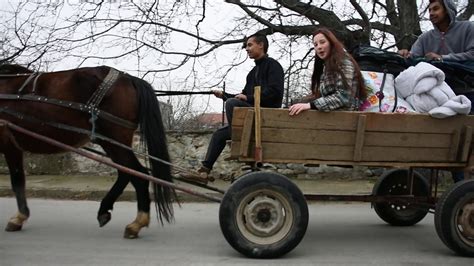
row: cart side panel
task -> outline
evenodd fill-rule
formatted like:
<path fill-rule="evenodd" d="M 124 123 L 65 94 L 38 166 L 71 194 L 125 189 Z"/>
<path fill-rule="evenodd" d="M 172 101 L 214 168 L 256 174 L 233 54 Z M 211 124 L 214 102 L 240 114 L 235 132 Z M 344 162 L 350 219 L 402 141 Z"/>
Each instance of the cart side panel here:
<path fill-rule="evenodd" d="M 467 162 L 466 149 L 470 148 L 470 140 L 472 136 L 472 131 L 466 130 L 474 125 L 474 117 L 468 116 L 459 116 L 443 119 L 437 119 L 421 114 L 394 114 L 351 112 L 327 112 L 309 111 L 295 117 L 289 117 L 288 110 L 262 108 L 262 135 L 263 157 L 264 162 L 305 161 L 377 162 L 397 162 L 412 163 L 435 162 Z M 244 130 L 245 113 L 252 108 L 239 108 L 234 111 L 231 158 L 247 160 L 254 157 L 254 136 L 251 135 L 246 152 L 247 156 L 243 156 L 241 141 L 243 134 L 248 128 Z"/>

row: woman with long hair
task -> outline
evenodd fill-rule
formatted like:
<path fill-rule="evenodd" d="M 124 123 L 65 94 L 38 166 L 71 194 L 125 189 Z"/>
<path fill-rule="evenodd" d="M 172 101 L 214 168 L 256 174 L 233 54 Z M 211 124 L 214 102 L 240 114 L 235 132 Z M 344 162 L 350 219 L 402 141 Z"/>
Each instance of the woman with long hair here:
<path fill-rule="evenodd" d="M 345 49 L 343 45 L 329 29 L 325 28 L 318 28 L 313 35 L 313 41 L 315 53 L 315 59 L 313 72 L 311 82 L 311 94 L 309 103 L 300 103 L 292 105 L 289 109 L 289 115 L 296 115 L 305 110 L 312 109 L 324 111 L 340 110 L 353 111 L 358 111 L 360 101 L 366 97 L 366 93 L 364 83 L 360 69 L 357 63 Z"/>

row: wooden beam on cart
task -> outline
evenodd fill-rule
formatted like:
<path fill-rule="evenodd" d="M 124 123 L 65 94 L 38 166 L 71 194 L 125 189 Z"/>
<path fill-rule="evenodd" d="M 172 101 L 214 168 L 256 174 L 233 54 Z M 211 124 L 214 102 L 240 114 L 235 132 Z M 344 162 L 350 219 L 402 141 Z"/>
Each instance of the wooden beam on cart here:
<path fill-rule="evenodd" d="M 261 87 L 259 86 L 255 86 L 254 91 L 254 99 L 255 121 L 255 161 L 257 164 L 261 164 L 263 160 L 263 150 L 261 136 L 261 114 L 260 103 Z"/>
<path fill-rule="evenodd" d="M 467 161 L 469 154 L 470 156 L 472 138 L 473 130 L 471 126 L 465 126 L 466 130 L 465 129 L 465 134 L 464 141 L 462 149 L 462 154 L 461 161 Z"/>
<path fill-rule="evenodd" d="M 360 162 L 362 158 L 362 150 L 364 143 L 365 132 L 367 116 L 365 115 L 359 115 L 358 118 L 358 122 L 357 126 L 355 143 L 354 150 L 354 156 L 353 160 L 356 162 Z"/>
<path fill-rule="evenodd" d="M 250 109 L 248 110 L 247 110 L 243 124 L 242 133 L 240 140 L 241 141 L 240 146 L 240 156 L 243 157 L 248 157 L 250 145 L 250 141 L 251 137 L 255 114 L 254 110 Z"/>
<path fill-rule="evenodd" d="M 461 131 L 456 129 L 455 129 L 453 133 L 452 138 L 451 149 L 449 153 L 449 158 L 450 158 L 454 161 L 458 160 L 460 159 L 458 153 L 459 153 L 459 149 L 461 138 Z"/>

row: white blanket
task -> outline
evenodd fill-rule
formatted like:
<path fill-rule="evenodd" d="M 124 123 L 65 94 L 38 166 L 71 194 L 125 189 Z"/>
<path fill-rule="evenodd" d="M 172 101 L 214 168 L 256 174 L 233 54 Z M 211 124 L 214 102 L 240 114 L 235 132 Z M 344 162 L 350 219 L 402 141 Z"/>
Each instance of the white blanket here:
<path fill-rule="evenodd" d="M 403 97 L 417 112 L 428 113 L 434 117 L 441 118 L 458 114 L 469 114 L 471 107 L 471 103 L 468 98 L 462 95 L 456 96 L 450 87 L 444 81 L 445 76 L 443 71 L 428 63 L 420 62 L 415 66 L 410 67 L 399 74 L 395 80 L 395 87 L 399 96 Z"/>

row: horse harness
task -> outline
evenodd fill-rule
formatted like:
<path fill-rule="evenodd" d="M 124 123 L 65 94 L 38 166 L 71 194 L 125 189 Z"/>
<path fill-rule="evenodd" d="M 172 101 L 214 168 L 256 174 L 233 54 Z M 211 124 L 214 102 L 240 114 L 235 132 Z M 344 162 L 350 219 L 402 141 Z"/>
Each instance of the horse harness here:
<path fill-rule="evenodd" d="M 43 73 L 38 72 L 25 74 L 0 74 L 0 77 L 9 77 L 28 76 L 28 77 L 19 89 L 17 94 L 0 94 L 0 100 L 10 100 L 29 101 L 45 103 L 85 112 L 91 115 L 90 121 L 92 125 L 92 130 L 91 139 L 95 139 L 96 121 L 99 117 L 103 119 L 127 128 L 135 129 L 138 126 L 134 123 L 111 114 L 98 108 L 102 100 L 108 91 L 117 80 L 121 72 L 111 67 L 108 73 L 98 88 L 91 96 L 85 104 L 77 102 L 68 101 L 45 97 L 46 96 L 35 95 L 37 80 Z M 32 93 L 28 94 L 20 94 L 24 89 L 33 79 L 33 84 Z M 5 108 L 1 108 L 0 112 L 5 112 Z"/>
<path fill-rule="evenodd" d="M 30 74 L 26 80 L 23 84 L 18 91 L 19 94 L 22 93 L 23 89 L 30 83 L 30 81 L 34 79 L 33 84 L 32 94 L 36 93 L 35 92 L 37 82 L 39 78 L 43 73 L 41 72 L 35 72 L 31 74 Z"/>

